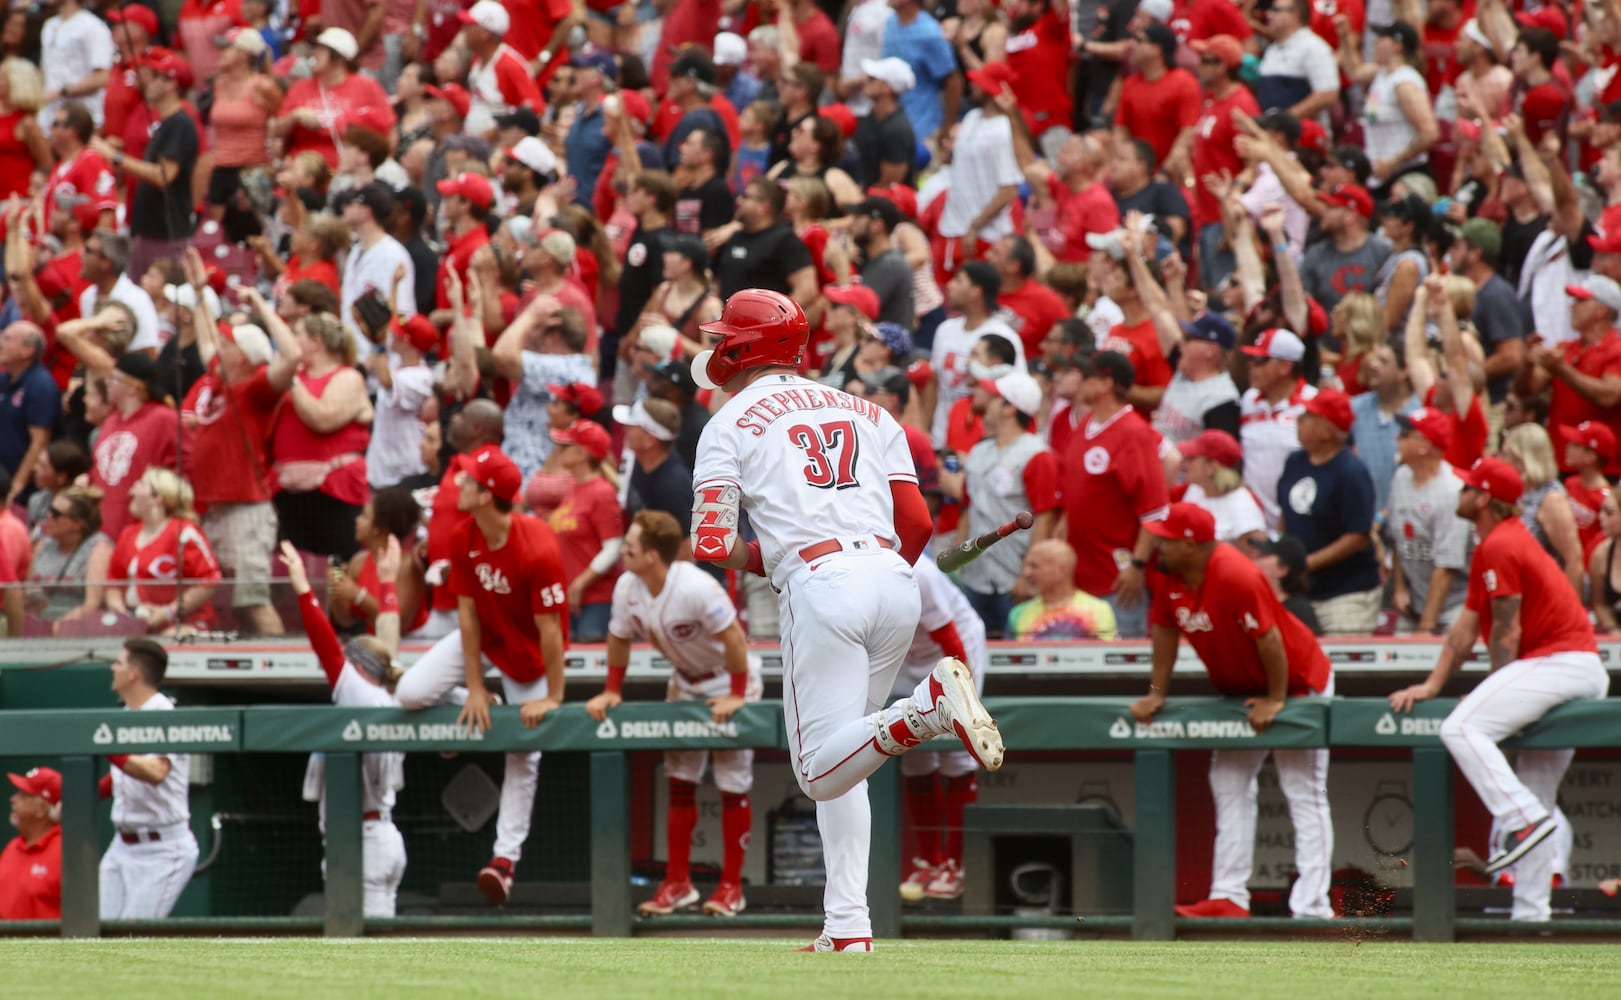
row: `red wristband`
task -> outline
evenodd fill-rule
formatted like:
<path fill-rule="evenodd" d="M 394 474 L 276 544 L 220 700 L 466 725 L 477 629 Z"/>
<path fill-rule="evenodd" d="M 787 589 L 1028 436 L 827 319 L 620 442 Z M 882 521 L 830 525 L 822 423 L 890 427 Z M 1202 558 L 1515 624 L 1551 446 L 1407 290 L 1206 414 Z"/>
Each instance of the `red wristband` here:
<path fill-rule="evenodd" d="M 98 782 L 98 799 L 104 799 L 112 798 L 113 793 L 113 779 L 111 773 L 101 776 Z"/>
<path fill-rule="evenodd" d="M 380 584 L 377 596 L 379 615 L 386 613 L 398 613 L 400 608 L 397 590 L 397 585 L 392 582 L 385 582 Z"/>
<path fill-rule="evenodd" d="M 745 543 L 747 558 L 743 568 L 745 572 L 762 577 L 766 576 L 764 568 L 760 544 L 758 540 Z"/>
<path fill-rule="evenodd" d="M 737 697 L 744 697 L 746 693 L 749 677 L 748 671 L 743 671 L 730 673 L 730 695 Z"/>
<path fill-rule="evenodd" d="M 122 754 L 114 754 L 106 756 L 109 764 L 121 770 L 124 770 L 129 759 L 130 755 Z"/>
<path fill-rule="evenodd" d="M 609 665 L 605 690 L 615 694 L 621 694 L 627 671 L 627 666 L 615 666 Z"/>

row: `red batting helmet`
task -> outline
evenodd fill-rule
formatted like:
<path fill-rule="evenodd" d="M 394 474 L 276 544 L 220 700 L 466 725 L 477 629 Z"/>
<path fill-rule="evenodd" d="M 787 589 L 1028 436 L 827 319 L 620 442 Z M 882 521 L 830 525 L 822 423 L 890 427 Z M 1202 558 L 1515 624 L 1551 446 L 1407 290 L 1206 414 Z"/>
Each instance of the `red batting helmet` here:
<path fill-rule="evenodd" d="M 792 298 L 777 292 L 761 289 L 746 289 L 729 297 L 720 320 L 699 327 L 703 332 L 723 337 L 722 342 L 698 355 L 691 368 L 696 382 L 704 388 L 718 388 L 746 369 L 771 365 L 797 366 L 801 361 L 809 330 L 805 313 Z"/>

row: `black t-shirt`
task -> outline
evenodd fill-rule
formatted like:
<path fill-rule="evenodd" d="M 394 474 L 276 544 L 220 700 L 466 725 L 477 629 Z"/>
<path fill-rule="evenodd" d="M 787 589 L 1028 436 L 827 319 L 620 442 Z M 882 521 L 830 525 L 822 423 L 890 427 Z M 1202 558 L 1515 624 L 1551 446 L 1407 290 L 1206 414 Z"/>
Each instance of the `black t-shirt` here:
<path fill-rule="evenodd" d="M 419 232 L 409 243 L 404 244 L 404 248 L 412 261 L 414 270 L 414 287 L 415 301 L 418 311 L 426 313 L 431 311 L 437 299 L 437 279 L 439 263 L 439 257 Z"/>
<path fill-rule="evenodd" d="M 730 135 L 720 114 L 709 107 L 698 107 L 690 110 L 679 120 L 666 139 L 662 150 L 665 161 L 672 164 L 680 162 L 679 148 L 691 132 L 702 129 L 721 136 L 726 142 L 727 154 L 715 163 L 716 171 L 724 176 L 729 172 L 731 154 Z"/>
<path fill-rule="evenodd" d="M 858 124 L 855 135 L 861 161 L 861 185 L 868 186 L 880 184 L 880 164 L 904 164 L 907 168 L 903 180 L 910 185 L 914 179 L 913 165 L 916 159 L 916 143 L 913 130 L 904 112 L 897 110 L 881 121 L 870 115 Z"/>
<path fill-rule="evenodd" d="M 762 288 L 787 294 L 791 292 L 788 277 L 801 269 L 814 266 L 810 252 L 787 223 L 779 223 L 754 233 L 740 230 L 716 253 L 713 265 L 722 300 L 727 299 L 737 291 L 748 288 Z"/>
<path fill-rule="evenodd" d="M 624 513 L 627 520 L 640 510 L 658 510 L 671 514 L 681 526 L 683 535 L 690 533 L 692 508 L 694 500 L 691 472 L 678 453 L 673 452 L 655 469 L 650 472 L 644 469 L 639 462 L 635 463 L 631 476 Z"/>
<path fill-rule="evenodd" d="M 699 185 L 683 189 L 678 195 L 675 212 L 675 231 L 687 235 L 699 235 L 703 232 L 717 228 L 731 221 L 735 214 L 735 200 L 723 176 L 717 175 Z"/>
<path fill-rule="evenodd" d="M 675 455 L 679 456 L 689 469 L 696 466 L 696 455 L 700 438 L 711 415 L 707 408 L 695 402 L 686 405 L 681 414 L 681 429 L 675 443 Z"/>
<path fill-rule="evenodd" d="M 770 160 L 772 164 L 789 159 L 788 144 L 793 131 L 804 121 L 812 116 L 814 112 L 789 120 L 784 116 L 772 134 Z"/>
<path fill-rule="evenodd" d="M 199 153 L 199 137 L 196 126 L 187 112 L 181 109 L 159 123 L 145 150 L 144 160 L 151 164 L 170 159 L 179 165 L 178 173 L 165 194 L 163 189 L 141 181 L 136 186 L 129 216 L 129 227 L 132 235 L 161 240 L 189 239 L 193 235 L 195 222 L 191 178 Z"/>
<path fill-rule="evenodd" d="M 1188 240 L 1192 230 L 1190 212 L 1186 199 L 1177 186 L 1163 181 L 1153 180 L 1133 195 L 1125 197 L 1116 194 L 1115 198 L 1121 220 L 1125 218 L 1128 212 L 1135 210 L 1153 216 L 1162 233 L 1169 234 L 1169 227 L 1163 221 L 1172 218 L 1181 218 L 1183 222 L 1184 241 L 1177 246 L 1186 258 L 1189 251 Z"/>
<path fill-rule="evenodd" d="M 615 330 L 615 336 L 623 337 L 636 322 L 652 293 L 663 279 L 663 253 L 669 238 L 674 235 L 674 230 L 668 227 L 645 231 L 639 224 L 627 249 L 619 285 L 619 305 Z"/>
<path fill-rule="evenodd" d="M 1508 283 L 1518 288 L 1522 267 L 1535 238 L 1548 226 L 1549 216 L 1539 215 L 1526 222 L 1518 222 L 1511 213 L 1501 229 L 1501 248 L 1499 272 Z"/>

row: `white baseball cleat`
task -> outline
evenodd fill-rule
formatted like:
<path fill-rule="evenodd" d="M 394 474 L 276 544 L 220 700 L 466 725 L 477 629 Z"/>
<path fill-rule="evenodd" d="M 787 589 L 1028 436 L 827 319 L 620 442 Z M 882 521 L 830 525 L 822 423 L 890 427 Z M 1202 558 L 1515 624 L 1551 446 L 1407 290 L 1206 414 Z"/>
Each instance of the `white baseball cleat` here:
<path fill-rule="evenodd" d="M 937 725 L 946 733 L 954 733 L 969 752 L 986 771 L 997 771 L 1003 763 L 1004 745 L 995 721 L 986 710 L 977 693 L 972 673 L 967 665 L 954 657 L 944 657 L 930 674 L 929 690 L 937 716 Z"/>

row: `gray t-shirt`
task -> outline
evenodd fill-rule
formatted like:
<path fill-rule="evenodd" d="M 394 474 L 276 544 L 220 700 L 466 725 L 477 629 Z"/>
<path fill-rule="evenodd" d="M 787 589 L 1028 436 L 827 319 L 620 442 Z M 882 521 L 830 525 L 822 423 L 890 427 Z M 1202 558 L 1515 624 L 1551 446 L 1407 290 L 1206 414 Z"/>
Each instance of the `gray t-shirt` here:
<path fill-rule="evenodd" d="M 1449 464 L 1442 463 L 1438 474 L 1422 486 L 1415 485 L 1412 469 L 1404 465 L 1398 467 L 1390 486 L 1388 522 L 1415 612 L 1421 612 L 1428 599 L 1433 570 L 1438 566 L 1456 571 L 1444 607 L 1448 619 L 1463 603 L 1467 593 L 1472 531 L 1471 523 L 1456 516 L 1455 509 L 1462 484 Z"/>
<path fill-rule="evenodd" d="M 914 288 L 912 271 L 903 254 L 896 248 L 880 254 L 863 266 L 861 274 L 862 283 L 872 289 L 878 296 L 880 303 L 879 321 L 896 323 L 911 331 L 915 328 Z"/>
<path fill-rule="evenodd" d="M 1389 243 L 1377 235 L 1370 235 L 1359 248 L 1348 253 L 1337 250 L 1331 240 L 1322 240 L 1308 248 L 1300 266 L 1302 281 L 1307 292 L 1317 299 L 1325 311 L 1331 312 L 1345 295 L 1355 291 L 1373 292 L 1377 285 L 1379 272 L 1391 250 Z"/>
<path fill-rule="evenodd" d="M 1180 446 L 1207 429 L 1215 428 L 1228 431 L 1237 439 L 1239 427 L 1239 392 L 1229 373 L 1224 370 L 1215 376 L 1194 382 L 1179 372 L 1175 374 L 1154 414 L 1153 425 L 1173 445 Z"/>

